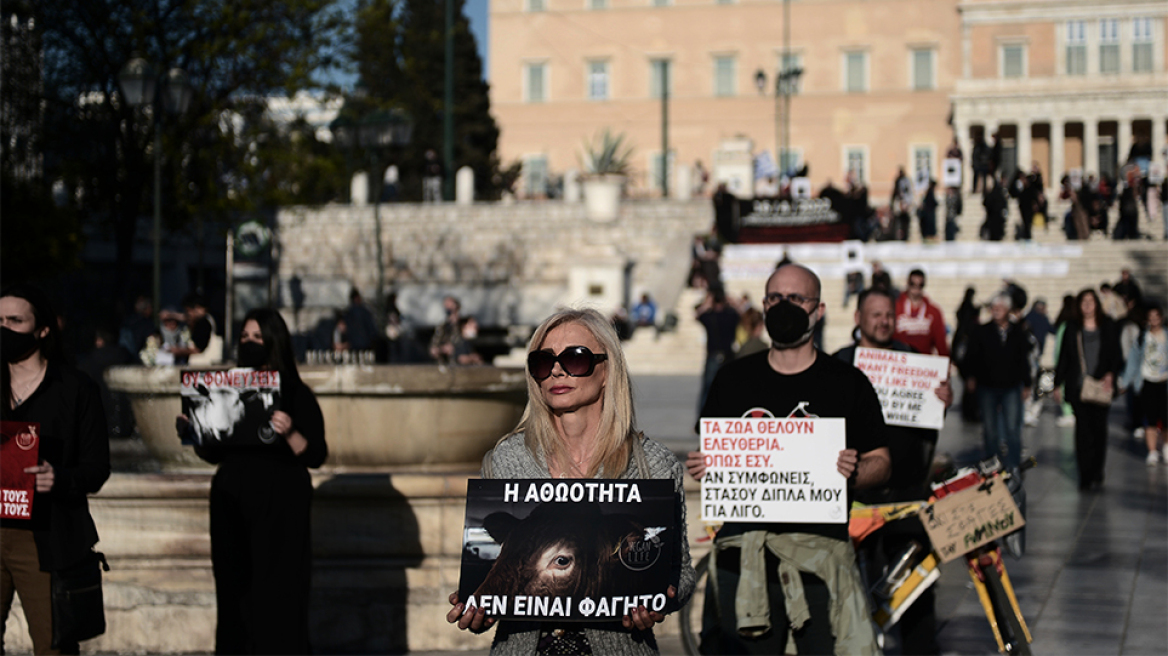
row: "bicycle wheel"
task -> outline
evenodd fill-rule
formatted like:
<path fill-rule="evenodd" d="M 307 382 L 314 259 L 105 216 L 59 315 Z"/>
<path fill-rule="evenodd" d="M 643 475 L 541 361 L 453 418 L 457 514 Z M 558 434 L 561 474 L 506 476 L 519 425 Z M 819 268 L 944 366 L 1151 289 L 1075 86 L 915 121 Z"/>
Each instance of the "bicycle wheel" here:
<path fill-rule="evenodd" d="M 694 591 L 690 601 L 678 614 L 680 632 L 686 656 L 695 656 L 699 655 L 700 635 L 703 614 L 707 603 L 714 603 L 713 597 L 707 593 L 708 572 L 710 557 L 708 553 L 695 564 L 696 579 Z"/>
<path fill-rule="evenodd" d="M 996 569 L 993 565 L 982 567 L 986 582 L 987 593 L 990 597 L 999 628 L 1002 633 L 1003 641 L 1007 647 L 1007 652 L 1011 654 L 1030 655 L 1029 644 L 1018 617 L 1014 610 Z"/>

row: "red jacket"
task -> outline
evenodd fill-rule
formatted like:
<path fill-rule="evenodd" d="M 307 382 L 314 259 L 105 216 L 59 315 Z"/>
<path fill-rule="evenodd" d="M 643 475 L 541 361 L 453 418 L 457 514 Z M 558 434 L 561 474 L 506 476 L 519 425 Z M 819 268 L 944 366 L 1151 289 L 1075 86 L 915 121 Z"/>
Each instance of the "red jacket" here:
<path fill-rule="evenodd" d="M 922 298 L 921 306 L 913 310 L 907 292 L 902 292 L 895 304 L 895 328 L 894 339 L 906 343 L 919 353 L 949 356 L 949 348 L 947 342 L 946 327 L 941 310 L 926 297 Z"/>

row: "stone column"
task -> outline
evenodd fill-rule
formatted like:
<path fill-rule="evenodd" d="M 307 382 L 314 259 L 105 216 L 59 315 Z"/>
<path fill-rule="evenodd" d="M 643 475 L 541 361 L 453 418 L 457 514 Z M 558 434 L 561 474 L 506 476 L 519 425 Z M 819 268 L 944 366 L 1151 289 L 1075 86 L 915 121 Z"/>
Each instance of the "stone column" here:
<path fill-rule="evenodd" d="M 1022 119 L 1017 122 L 1016 127 L 1016 147 L 1018 166 L 1019 170 L 1025 172 L 1030 172 L 1032 161 L 1032 123 L 1027 119 Z"/>
<path fill-rule="evenodd" d="M 1152 157 L 1154 162 L 1159 162 L 1161 166 L 1168 170 L 1168 161 L 1166 161 L 1165 150 L 1168 149 L 1168 135 L 1166 135 L 1166 121 L 1168 121 L 1168 114 L 1163 114 L 1158 116 L 1154 116 L 1152 120 Z"/>
<path fill-rule="evenodd" d="M 962 30 L 962 79 L 970 79 L 972 76 L 972 54 L 971 31 L 971 26 L 966 24 L 963 19 Z"/>
<path fill-rule="evenodd" d="M 1083 157 L 1084 177 L 1091 173 L 1100 174 L 1099 159 L 1098 136 L 1098 123 L 1095 117 L 1087 116 L 1083 121 Z"/>
<path fill-rule="evenodd" d="M 1065 122 L 1061 119 L 1050 119 L 1050 178 L 1048 182 L 1053 189 L 1059 189 L 1061 179 L 1066 172 L 1065 163 Z"/>
<path fill-rule="evenodd" d="M 1117 120 L 1117 157 L 1121 169 L 1126 163 L 1132 145 L 1133 139 L 1132 133 L 1133 123 L 1131 117 L 1122 117 Z"/>
<path fill-rule="evenodd" d="M 972 142 L 969 136 L 970 124 L 964 120 L 955 120 L 954 125 L 955 135 L 963 155 L 962 168 L 962 187 L 964 191 L 968 191 L 971 187 L 972 183 L 972 173 L 970 166 L 972 147 Z"/>

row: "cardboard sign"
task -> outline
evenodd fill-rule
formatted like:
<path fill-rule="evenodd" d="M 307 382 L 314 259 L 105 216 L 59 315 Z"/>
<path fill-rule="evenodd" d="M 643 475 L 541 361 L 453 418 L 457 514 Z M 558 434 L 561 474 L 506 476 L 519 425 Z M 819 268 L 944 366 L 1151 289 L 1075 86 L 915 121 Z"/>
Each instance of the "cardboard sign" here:
<path fill-rule="evenodd" d="M 871 348 L 856 347 L 853 364 L 867 375 L 874 387 L 881 402 L 886 423 L 892 425 L 936 429 L 943 428 L 945 405 L 936 395 L 935 390 L 949 377 L 949 359 L 945 357 Z"/>
<path fill-rule="evenodd" d="M 981 546 L 1015 531 L 1026 524 L 1005 483 L 997 479 L 991 479 L 981 486 L 968 488 L 946 496 L 920 510 L 919 516 L 942 563 L 949 562 Z"/>
<path fill-rule="evenodd" d="M 839 452 L 846 448 L 845 419 L 793 417 L 789 418 L 701 418 L 700 423 L 700 444 L 707 470 L 701 481 L 702 520 L 709 522 L 757 522 L 844 523 L 848 521 L 846 480 L 836 469 Z"/>
<path fill-rule="evenodd" d="M 24 469 L 38 465 L 40 423 L 4 421 L 0 424 L 0 518 L 11 519 L 31 519 L 32 502 L 35 491 L 35 474 L 24 473 Z"/>
<path fill-rule="evenodd" d="M 666 606 L 673 559 L 686 527 L 676 525 L 677 499 L 672 480 L 623 479 L 515 480 L 468 480 L 466 517 L 459 594 L 469 613 L 481 606 L 489 617 L 528 620 L 581 621 L 619 621 L 639 605 L 661 613 Z"/>
<path fill-rule="evenodd" d="M 181 389 L 182 411 L 191 421 L 191 429 L 183 439 L 183 443 L 196 445 L 223 444 L 251 446 L 273 444 L 278 436 L 270 424 L 272 413 L 279 409 L 280 395 L 280 378 L 278 372 L 247 369 L 233 369 L 226 371 L 184 371 L 181 375 Z"/>

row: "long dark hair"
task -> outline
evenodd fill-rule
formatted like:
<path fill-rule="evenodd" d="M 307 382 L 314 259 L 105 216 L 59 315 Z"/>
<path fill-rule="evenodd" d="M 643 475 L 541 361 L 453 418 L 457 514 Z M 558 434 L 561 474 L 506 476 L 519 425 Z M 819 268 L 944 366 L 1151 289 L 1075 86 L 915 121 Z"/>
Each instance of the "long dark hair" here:
<path fill-rule="evenodd" d="M 1081 328 L 1084 324 L 1084 317 L 1082 313 L 1081 306 L 1082 300 L 1089 295 L 1093 298 L 1095 305 L 1095 313 L 1094 317 L 1097 325 L 1101 324 L 1109 319 L 1104 311 L 1098 295 L 1094 289 L 1090 288 L 1081 290 L 1075 298 L 1074 303 L 1071 309 L 1073 321 Z"/>
<path fill-rule="evenodd" d="M 268 368 L 278 371 L 281 377 L 282 385 L 290 383 L 300 384 L 301 380 L 297 368 L 290 333 L 284 320 L 278 311 L 268 308 L 257 308 L 248 312 L 243 319 L 243 326 L 253 319 L 259 326 L 263 341 L 269 354 Z"/>
<path fill-rule="evenodd" d="M 0 292 L 0 298 L 13 297 L 22 299 L 30 304 L 34 318 L 33 332 L 38 332 L 43 328 L 49 328 L 46 336 L 40 340 L 39 350 L 42 356 L 51 363 L 59 363 L 61 355 L 59 329 L 56 315 L 46 294 L 40 289 L 27 283 L 14 283 Z M 9 366 L 0 366 L 0 390 L 3 396 L 3 405 L 0 409 L 6 414 L 11 406 L 12 396 Z"/>

